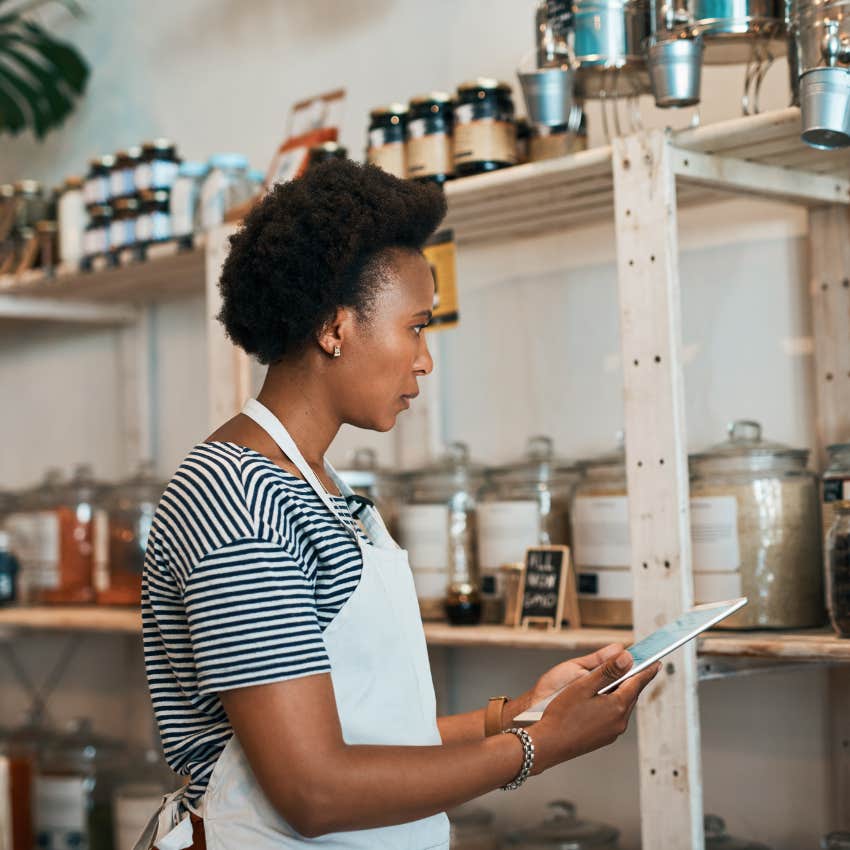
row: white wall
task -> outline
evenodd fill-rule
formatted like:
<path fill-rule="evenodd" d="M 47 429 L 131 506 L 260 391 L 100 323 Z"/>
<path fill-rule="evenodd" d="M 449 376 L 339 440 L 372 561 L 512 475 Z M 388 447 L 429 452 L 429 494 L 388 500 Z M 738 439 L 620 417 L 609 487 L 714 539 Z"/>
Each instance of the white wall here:
<path fill-rule="evenodd" d="M 342 141 L 359 156 L 369 107 L 484 74 L 510 79 L 518 58 L 531 46 L 532 0 L 360 0 L 351 3 L 326 0 L 183 0 L 179 3 L 90 0 L 88 19 L 73 23 L 54 13 L 55 26 L 79 43 L 95 68 L 89 94 L 65 128 L 40 144 L 28 138 L 0 142 L 0 181 L 27 175 L 53 182 L 82 168 L 90 156 L 163 133 L 177 140 L 183 156 L 197 159 L 217 150 L 238 149 L 264 168 L 283 134 L 286 112 L 295 98 L 345 84 L 349 98 Z M 434 336 L 442 374 L 431 377 L 442 399 L 444 437 L 469 441 L 477 458 L 495 463 L 516 456 L 530 433 L 551 433 L 563 455 L 582 457 L 608 449 L 622 420 L 613 230 L 598 227 L 509 246 L 463 251 L 459 258 L 462 325 Z M 722 439 L 725 422 L 736 416 L 761 418 L 771 438 L 810 447 L 813 391 L 805 275 L 804 216 L 779 205 L 734 203 L 682 214 L 681 237 L 689 442 L 694 449 Z M 814 671 L 705 684 L 701 691 L 707 808 L 726 816 L 735 832 L 768 841 L 779 850 L 814 848 L 825 825 L 824 707 L 822 673 Z M 105 479 L 124 473 L 116 422 L 120 394 L 115 331 L 22 328 L 0 330 L 0 488 L 29 485 L 51 464 L 90 461 Z M 198 298 L 155 308 L 158 469 L 167 476 L 190 447 L 207 435 L 203 308 Z M 623 826 L 626 849 L 638 846 L 637 750 L 632 732 L 620 745 L 552 772 L 515 795 L 497 794 L 490 802 L 504 825 L 538 816 L 544 800 L 566 796 L 579 803 L 584 814 Z M 124 639 L 92 638 L 85 642 L 56 695 L 55 715 L 91 712 L 105 732 L 122 733 L 119 704 L 127 674 L 135 682 L 136 716 L 122 727 L 137 740 L 148 732 L 141 716 L 147 699 L 138 663 L 123 662 Z M 457 649 L 454 653 L 451 696 L 458 710 L 481 705 L 491 693 L 517 693 L 556 655 Z M 743 71 L 739 68 L 706 70 L 704 120 L 735 116 Z M 8 668 L 0 664 L 0 724 L 9 723 L 26 703 Z M 43 675 L 60 640 L 16 638 L 15 649 Z M 775 109 L 787 101 L 783 62 L 768 77 L 766 104 Z M 333 451 L 339 461 L 362 436 L 348 434 Z M 391 457 L 392 437 L 363 436 Z M 598 112 L 591 110 L 591 141 L 601 140 Z M 645 119 L 658 125 L 668 118 L 645 105 Z"/>

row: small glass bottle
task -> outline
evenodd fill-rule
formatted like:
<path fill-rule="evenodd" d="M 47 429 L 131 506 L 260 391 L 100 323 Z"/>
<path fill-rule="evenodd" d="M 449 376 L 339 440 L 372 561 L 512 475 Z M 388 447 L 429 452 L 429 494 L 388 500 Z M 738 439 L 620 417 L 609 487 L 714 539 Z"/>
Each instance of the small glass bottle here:
<path fill-rule="evenodd" d="M 171 219 L 169 197 L 169 192 L 161 189 L 146 189 L 139 192 L 139 213 L 136 223 L 136 241 L 141 245 L 153 244 L 168 241 L 171 237 Z"/>
<path fill-rule="evenodd" d="M 136 170 L 142 159 L 142 150 L 140 146 L 134 146 L 125 151 L 120 151 L 115 154 L 114 162 L 110 171 L 110 197 L 113 201 L 122 198 L 132 197 L 136 192 L 135 179 Z"/>
<path fill-rule="evenodd" d="M 111 195 L 110 184 L 111 186 L 110 175 L 115 163 L 115 156 L 109 154 L 91 160 L 88 174 L 85 179 L 83 188 L 85 203 L 87 208 L 98 205 L 108 204 Z"/>
<path fill-rule="evenodd" d="M 826 539 L 826 566 L 827 598 L 830 617 L 835 632 L 841 637 L 850 637 L 850 500 L 842 500 L 834 503 L 834 520 Z"/>

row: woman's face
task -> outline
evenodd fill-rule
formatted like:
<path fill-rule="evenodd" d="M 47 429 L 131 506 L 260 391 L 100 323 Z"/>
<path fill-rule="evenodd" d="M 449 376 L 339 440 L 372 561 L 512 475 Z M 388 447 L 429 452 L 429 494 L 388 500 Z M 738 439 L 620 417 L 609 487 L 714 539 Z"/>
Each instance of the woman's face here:
<path fill-rule="evenodd" d="M 341 356 L 329 364 L 335 396 L 343 421 L 358 427 L 387 432 L 394 426 L 398 414 L 407 409 L 419 391 L 418 379 L 432 372 L 433 364 L 423 331 L 430 320 L 434 296 L 434 282 L 429 264 L 420 253 L 394 251 L 385 264 L 383 279 L 367 318 L 360 318 L 350 310 L 339 327 Z"/>

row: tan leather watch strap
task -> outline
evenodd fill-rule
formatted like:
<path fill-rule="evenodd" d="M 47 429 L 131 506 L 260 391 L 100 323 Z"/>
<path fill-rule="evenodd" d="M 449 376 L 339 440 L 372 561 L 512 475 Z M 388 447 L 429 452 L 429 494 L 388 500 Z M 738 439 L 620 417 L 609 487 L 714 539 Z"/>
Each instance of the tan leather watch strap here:
<path fill-rule="evenodd" d="M 489 737 L 501 733 L 503 729 L 502 722 L 502 716 L 504 705 L 511 698 L 507 696 L 497 696 L 489 699 L 485 712 L 485 737 Z"/>

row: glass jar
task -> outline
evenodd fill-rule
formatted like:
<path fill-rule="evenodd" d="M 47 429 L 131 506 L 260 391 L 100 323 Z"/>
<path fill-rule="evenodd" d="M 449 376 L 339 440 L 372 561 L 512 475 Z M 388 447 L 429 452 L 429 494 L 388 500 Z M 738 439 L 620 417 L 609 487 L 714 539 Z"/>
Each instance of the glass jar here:
<path fill-rule="evenodd" d="M 307 168 L 308 169 L 324 162 L 337 159 L 346 159 L 348 154 L 347 149 L 336 142 L 330 141 L 309 148 Z"/>
<path fill-rule="evenodd" d="M 372 501 L 379 512 L 391 535 L 395 536 L 397 523 L 399 488 L 397 474 L 378 466 L 376 452 L 370 448 L 361 448 L 354 451 L 350 461 L 343 470 L 337 470 L 341 478 L 355 493 Z"/>
<path fill-rule="evenodd" d="M 412 179 L 424 182 L 432 182 L 442 185 L 453 176 L 452 134 L 453 122 L 453 108 L 451 95 L 443 92 L 433 92 L 412 99 L 409 105 L 406 148 L 407 168 L 407 176 Z"/>
<path fill-rule="evenodd" d="M 407 490 L 407 503 L 400 507 L 398 520 L 399 542 L 408 552 L 423 620 L 441 620 L 449 613 L 446 607 L 447 601 L 452 607 L 450 615 L 458 621 L 477 622 L 480 617 L 480 601 L 475 529 L 476 509 L 476 495 L 483 481 L 483 468 L 470 462 L 468 447 L 462 443 L 453 443 L 445 456 L 436 464 L 403 476 L 403 483 Z"/>
<path fill-rule="evenodd" d="M 481 491 L 478 512 L 478 550 L 485 623 L 503 622 L 504 616 L 504 596 L 500 581 L 500 568 L 505 564 L 525 561 L 526 548 L 539 545 L 569 545 L 569 503 L 579 476 L 575 465 L 555 457 L 552 439 L 538 435 L 528 441 L 525 457 L 516 463 L 487 470 L 487 482 Z"/>
<path fill-rule="evenodd" d="M 490 79 L 480 78 L 458 86 L 454 117 L 453 155 L 455 174 L 462 176 L 486 172 L 517 164 L 516 127 L 514 117 L 514 108 L 510 85 Z"/>
<path fill-rule="evenodd" d="M 516 850 L 592 850 L 619 850 L 619 831 L 612 826 L 578 819 L 574 804 L 566 801 L 557 801 L 550 803 L 547 807 L 551 814 L 540 826 L 510 833 L 503 844 L 503 848 L 516 848 Z"/>
<path fill-rule="evenodd" d="M 83 240 L 85 260 L 90 262 L 93 258 L 104 255 L 109 251 L 112 217 L 112 208 L 108 205 L 96 205 L 89 208 L 89 218 Z"/>
<path fill-rule="evenodd" d="M 11 551 L 10 535 L 4 531 L 0 531 L 0 606 L 15 604 L 17 600 L 17 583 L 20 566 L 18 560 Z"/>
<path fill-rule="evenodd" d="M 136 166 L 134 176 L 134 185 L 137 192 L 145 190 L 170 190 L 177 177 L 179 166 L 179 161 L 174 143 L 167 139 L 158 139 L 142 144 L 140 159 Z"/>
<path fill-rule="evenodd" d="M 16 215 L 15 226 L 18 231 L 29 228 L 34 229 L 38 223 L 48 217 L 48 200 L 45 196 L 42 184 L 34 180 L 21 180 L 14 184 Z"/>
<path fill-rule="evenodd" d="M 210 171 L 203 184 L 201 191 L 201 222 L 204 230 L 208 230 L 223 223 L 227 211 L 253 198 L 253 186 L 248 177 L 248 161 L 245 156 L 235 153 L 221 153 L 210 157 Z"/>
<path fill-rule="evenodd" d="M 519 614 L 523 584 L 525 564 L 520 562 L 502 565 L 500 569 L 500 581 L 504 603 L 504 625 L 513 626 L 518 624 L 520 619 Z"/>
<path fill-rule="evenodd" d="M 72 266 L 78 266 L 85 253 L 85 247 L 84 243 L 87 226 L 87 218 L 85 201 L 83 191 L 83 180 L 79 177 L 68 177 L 64 182 L 58 203 L 59 255 L 62 262 Z"/>
<path fill-rule="evenodd" d="M 730 424 L 728 441 L 690 458 L 694 588 L 697 603 L 746 596 L 750 604 L 721 624 L 720 628 L 799 628 L 820 626 L 826 621 L 823 580 L 823 552 L 817 476 L 806 468 L 809 452 L 762 440 L 761 426 L 756 422 L 741 420 Z"/>
<path fill-rule="evenodd" d="M 464 805 L 447 812 L 450 823 L 450 850 L 498 850 L 498 843 L 493 823 L 494 817 L 488 810 L 472 805 Z"/>
<path fill-rule="evenodd" d="M 37 846 L 47 848 L 85 848 L 89 850 L 111 850 L 113 834 L 111 799 L 114 786 L 121 769 L 124 750 L 118 742 L 95 735 L 88 720 L 82 719 L 74 722 L 66 733 L 56 736 L 43 750 L 35 782 L 35 801 Z"/>
<path fill-rule="evenodd" d="M 825 548 L 827 595 L 828 610 L 833 627 L 839 637 L 850 637 L 850 499 L 832 503 L 834 518 L 833 523 L 827 535 Z"/>
<path fill-rule="evenodd" d="M 832 524 L 834 517 L 834 503 L 843 500 L 850 499 L 850 443 L 827 445 L 827 467 L 823 474 L 822 493 L 822 516 L 824 539 Z"/>
<path fill-rule="evenodd" d="M 113 164 L 110 170 L 109 183 L 110 200 L 114 202 L 119 199 L 132 197 L 136 192 L 135 181 L 136 169 L 141 162 L 142 150 L 140 146 L 134 146 L 125 151 L 120 151 L 115 154 Z"/>
<path fill-rule="evenodd" d="M 45 220 L 38 222 L 36 232 L 38 243 L 38 265 L 50 273 L 58 263 L 58 226 L 56 220 Z"/>
<path fill-rule="evenodd" d="M 173 236 L 186 246 L 191 247 L 193 234 L 200 231 L 200 197 L 203 184 L 209 172 L 209 164 L 189 161 L 180 164 L 177 177 L 170 193 L 169 204 Z"/>
<path fill-rule="evenodd" d="M 113 209 L 113 216 L 110 224 L 109 237 L 110 251 L 117 251 L 135 246 L 137 241 L 136 230 L 137 221 L 139 216 L 139 201 L 134 197 L 125 197 L 115 201 Z"/>
<path fill-rule="evenodd" d="M 171 237 L 171 220 L 169 196 L 169 192 L 161 189 L 147 189 L 139 192 L 139 210 L 136 225 L 136 241 L 142 245 L 156 244 L 168 241 Z"/>
<path fill-rule="evenodd" d="M 850 850 L 850 832 L 833 832 L 824 837 L 821 842 L 821 846 L 822 850 Z"/>
<path fill-rule="evenodd" d="M 111 155 L 105 155 L 90 161 L 89 170 L 84 182 L 84 199 L 87 208 L 97 205 L 108 205 L 111 196 L 110 179 L 111 172 L 115 164 L 115 157 Z"/>
<path fill-rule="evenodd" d="M 134 476 L 110 488 L 99 499 L 104 513 L 104 522 L 96 527 L 101 534 L 105 533 L 108 539 L 96 542 L 93 581 L 97 603 L 113 605 L 139 605 L 141 601 L 141 583 L 146 547 L 155 511 L 165 487 L 156 477 L 152 463 L 148 461 L 142 463 Z"/>
<path fill-rule="evenodd" d="M 622 435 L 618 435 L 619 446 L 615 451 L 581 463 L 582 479 L 576 487 L 571 513 L 573 552 L 578 581 L 579 603 L 582 626 L 627 627 L 632 625 L 632 586 L 630 540 L 625 453 Z"/>
<path fill-rule="evenodd" d="M 367 162 L 378 166 L 388 173 L 402 179 L 407 176 L 407 171 L 405 151 L 406 130 L 408 115 L 408 107 L 399 103 L 395 103 L 377 108 L 371 111 L 368 131 Z"/>
<path fill-rule="evenodd" d="M 770 850 L 766 845 L 732 837 L 727 834 L 724 821 L 717 816 L 709 814 L 704 817 L 705 845 L 705 850 Z"/>

